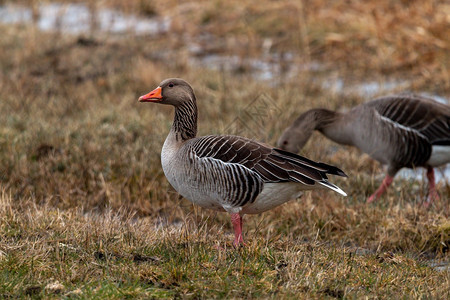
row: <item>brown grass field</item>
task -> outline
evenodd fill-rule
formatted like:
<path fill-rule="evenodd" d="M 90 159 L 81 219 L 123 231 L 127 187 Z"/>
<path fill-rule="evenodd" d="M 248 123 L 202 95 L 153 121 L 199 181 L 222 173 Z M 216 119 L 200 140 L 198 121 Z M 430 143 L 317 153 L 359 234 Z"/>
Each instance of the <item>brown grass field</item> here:
<path fill-rule="evenodd" d="M 298 114 L 312 107 L 344 109 L 374 97 L 396 92 L 426 93 L 450 99 L 450 5 L 445 1 L 269 1 L 140 1 L 59 1 L 67 3 L 86 3 L 92 10 L 113 9 L 144 18 L 171 18 L 168 31 L 150 35 L 118 34 L 93 31 L 79 35 L 68 34 L 63 31 L 42 31 L 34 24 L 0 24 L 0 298 L 320 298 L 397 298 L 450 299 L 450 236 L 449 177 L 437 185 L 441 197 L 427 210 L 420 205 L 426 197 L 427 182 L 413 178 L 397 178 L 388 193 L 375 204 L 367 205 L 364 199 L 376 189 L 384 175 L 383 167 L 356 149 L 337 145 L 316 133 L 301 153 L 308 158 L 339 166 L 350 176 L 346 179 L 330 178 L 350 195 L 342 197 L 331 191 L 314 191 L 264 214 L 246 217 L 245 235 L 247 247 L 235 250 L 232 246 L 232 228 L 228 215 L 195 207 L 177 194 L 164 177 L 160 163 L 161 148 L 173 118 L 173 108 L 139 103 L 136 98 L 156 87 L 166 77 L 181 77 L 189 81 L 196 91 L 200 113 L 199 134 L 239 133 L 274 145 L 280 133 Z M 271 80 L 257 77 L 255 62 L 269 62 Z M 371 95 L 351 88 L 365 82 L 375 83 L 380 87 Z M 220 68 L 206 61 L 207 57 L 225 57 L 225 64 Z M 50 1 L 18 1 L 36 8 Z M 255 117 L 258 111 L 263 113 L 263 121 Z M 3 6 L 17 1 L 0 1 Z M 342 89 L 335 83 L 343 81 Z"/>

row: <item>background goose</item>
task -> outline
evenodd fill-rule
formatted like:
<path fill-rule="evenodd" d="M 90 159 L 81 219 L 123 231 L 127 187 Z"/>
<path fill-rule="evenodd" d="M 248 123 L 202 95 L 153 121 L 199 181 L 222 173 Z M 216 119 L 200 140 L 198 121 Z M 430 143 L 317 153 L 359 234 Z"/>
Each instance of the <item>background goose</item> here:
<path fill-rule="evenodd" d="M 439 166 L 450 162 L 450 107 L 426 98 L 414 95 L 398 95 L 379 98 L 357 106 L 345 113 L 336 112 L 325 109 L 312 109 L 299 116 L 291 126 L 287 128 L 278 140 L 278 146 L 283 149 L 297 153 L 306 143 L 314 130 L 318 130 L 328 138 L 340 144 L 353 145 L 380 162 L 388 165 L 387 174 L 379 188 L 368 198 L 367 202 L 375 201 L 387 188 L 391 184 L 396 173 L 403 167 L 411 168 L 420 166 L 427 168 L 427 177 L 429 181 L 429 191 L 427 201 L 424 205 L 428 206 L 438 195 L 436 190 L 433 167 Z"/>
<path fill-rule="evenodd" d="M 300 156 L 282 150 L 271 148 L 252 140 L 237 136 L 206 136 L 197 138 L 197 111 L 196 98 L 193 90 L 187 82 L 181 79 L 172 78 L 162 81 L 158 87 L 149 93 L 139 98 L 139 102 L 152 102 L 173 105 L 175 109 L 175 115 L 171 130 L 164 143 L 161 155 L 162 168 L 169 182 L 181 195 L 194 203 L 203 207 L 223 211 L 230 213 L 235 233 L 234 245 L 243 244 L 242 231 L 242 215 L 247 214 L 255 214 L 263 212 L 299 196 L 301 191 L 321 187 L 329 188 L 345 196 L 346 194 L 338 187 L 327 181 L 327 174 L 346 176 L 339 168 L 322 163 L 317 163 Z"/>

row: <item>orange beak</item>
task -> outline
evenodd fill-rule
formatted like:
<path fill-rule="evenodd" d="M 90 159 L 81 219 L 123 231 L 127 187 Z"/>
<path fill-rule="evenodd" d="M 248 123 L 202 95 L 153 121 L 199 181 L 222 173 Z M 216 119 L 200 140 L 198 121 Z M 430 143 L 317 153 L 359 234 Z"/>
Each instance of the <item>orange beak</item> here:
<path fill-rule="evenodd" d="M 158 86 L 158 87 L 153 90 L 147 94 L 140 97 L 139 97 L 138 101 L 141 102 L 158 102 L 162 101 L 162 88 Z"/>

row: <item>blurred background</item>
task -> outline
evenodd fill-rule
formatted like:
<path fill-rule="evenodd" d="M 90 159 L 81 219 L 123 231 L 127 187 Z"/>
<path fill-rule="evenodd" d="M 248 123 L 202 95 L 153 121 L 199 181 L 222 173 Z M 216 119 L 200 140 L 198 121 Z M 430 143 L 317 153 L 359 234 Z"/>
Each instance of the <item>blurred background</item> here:
<path fill-rule="evenodd" d="M 151 90 L 167 77 L 182 77 L 189 81 L 197 92 L 200 110 L 200 134 L 230 132 L 246 135 L 274 144 L 279 134 L 299 113 L 315 106 L 342 110 L 375 97 L 400 92 L 415 92 L 445 103 L 450 96 L 450 5 L 444 1 L 261 1 L 256 4 L 251 1 L 104 1 L 0 1 L 1 79 L 1 183 L 16 196 L 31 195 L 39 202 L 47 200 L 60 207 L 80 205 L 90 209 L 108 205 L 133 207 L 144 213 L 151 210 L 151 202 L 165 197 L 167 185 L 160 172 L 159 157 L 161 147 L 171 122 L 171 109 L 138 104 L 136 97 Z M 338 146 L 317 135 L 301 153 L 311 158 L 337 164 L 349 173 L 379 174 L 377 165 L 353 149 Z M 256 110 L 265 111 L 266 124 L 251 122 Z M 364 197 L 371 189 L 367 187 L 354 192 L 355 197 Z M 442 169 L 438 174 L 440 180 L 444 174 Z M 407 170 L 405 178 L 411 177 Z"/>
<path fill-rule="evenodd" d="M 1 296 L 47 295 L 50 288 L 109 298 L 142 295 L 157 297 L 188 295 L 200 297 L 250 297 L 262 291 L 296 297 L 394 297 L 401 296 L 439 298 L 449 291 L 444 271 L 448 269 L 450 236 L 449 167 L 437 170 L 439 198 L 428 211 L 419 206 L 426 197 L 427 185 L 423 169 L 399 173 L 390 191 L 375 204 L 365 205 L 366 198 L 377 188 L 385 174 L 382 166 L 354 148 L 337 145 L 316 132 L 300 154 L 342 168 L 350 178 L 330 178 L 350 195 L 344 198 L 327 191 L 308 192 L 300 199 L 261 215 L 245 217 L 250 251 L 224 254 L 212 246 L 230 244 L 232 227 L 226 214 L 199 209 L 173 191 L 161 170 L 160 153 L 173 119 L 173 108 L 137 102 L 138 97 L 155 88 L 166 77 L 184 77 L 195 89 L 199 108 L 199 134 L 237 133 L 274 145 L 282 131 L 302 112 L 317 106 L 342 111 L 379 96 L 412 91 L 447 104 L 450 98 L 450 2 L 443 1 L 370 0 L 366 1 L 284 0 L 177 1 L 169 0 L 128 0 L 16 1 L 0 0 L 0 270 Z M 205 285 L 222 291 L 204 289 Z"/>

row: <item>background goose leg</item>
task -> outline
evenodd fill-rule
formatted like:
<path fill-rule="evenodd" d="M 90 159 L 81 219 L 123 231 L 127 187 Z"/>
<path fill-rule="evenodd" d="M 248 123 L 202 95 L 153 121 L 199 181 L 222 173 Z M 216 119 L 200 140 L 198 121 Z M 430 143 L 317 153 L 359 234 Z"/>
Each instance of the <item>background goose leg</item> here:
<path fill-rule="evenodd" d="M 438 200 L 439 198 L 439 196 L 435 187 L 435 180 L 434 169 L 431 167 L 427 167 L 427 171 L 428 187 L 429 191 L 428 192 L 428 196 L 426 202 L 423 203 L 423 206 L 427 208 L 429 207 L 432 202 Z"/>
<path fill-rule="evenodd" d="M 392 177 L 388 175 L 387 174 L 379 188 L 375 191 L 375 193 L 370 196 L 367 200 L 367 203 L 370 203 L 376 201 L 387 189 L 391 184 L 393 180 L 393 177 Z"/>

